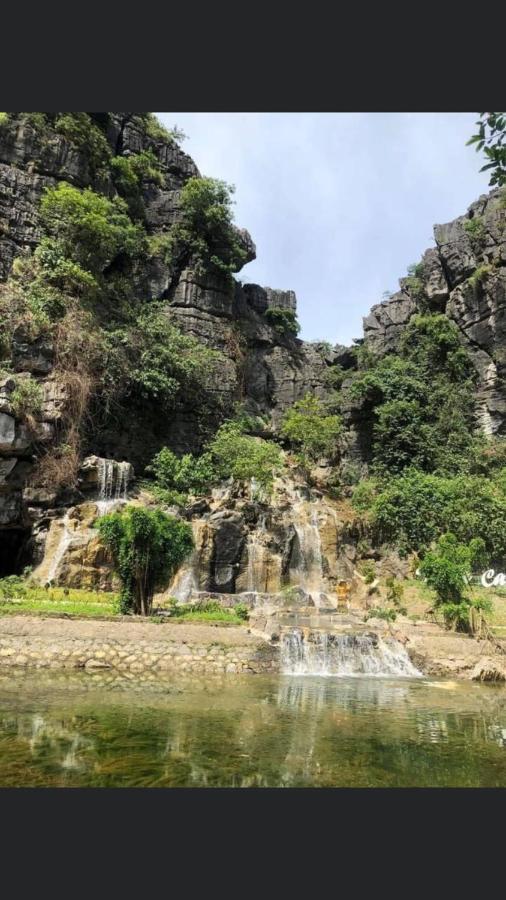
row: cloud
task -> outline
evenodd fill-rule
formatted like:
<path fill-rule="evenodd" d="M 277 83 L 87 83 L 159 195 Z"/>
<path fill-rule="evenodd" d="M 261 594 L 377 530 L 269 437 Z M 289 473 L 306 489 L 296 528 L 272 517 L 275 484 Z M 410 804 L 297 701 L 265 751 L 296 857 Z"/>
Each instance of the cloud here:
<path fill-rule="evenodd" d="M 157 113 L 167 126 L 177 123 L 189 136 L 182 147 L 193 157 L 202 174 L 221 178 L 236 185 L 236 222 L 249 230 L 257 246 L 257 259 L 239 273 L 242 280 L 296 291 L 303 338 L 345 343 L 362 334 L 362 318 L 387 290 L 395 290 L 408 265 L 418 260 L 426 248 L 433 245 L 432 224 L 445 222 L 464 213 L 471 202 L 489 189 L 486 173 L 479 173 L 480 157 L 464 144 L 473 132 L 476 113 L 296 113 Z"/>

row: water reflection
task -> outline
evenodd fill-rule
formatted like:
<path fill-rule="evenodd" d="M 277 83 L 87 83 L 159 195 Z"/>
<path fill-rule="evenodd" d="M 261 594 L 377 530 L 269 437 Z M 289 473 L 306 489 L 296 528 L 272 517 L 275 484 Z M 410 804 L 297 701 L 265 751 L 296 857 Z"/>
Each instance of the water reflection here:
<path fill-rule="evenodd" d="M 99 676 L 40 673 L 36 676 L 0 676 L 0 785 L 151 786 L 203 786 L 207 787 L 468 785 L 506 786 L 506 689 L 456 682 L 451 689 L 442 688 L 450 682 L 429 682 L 419 679 L 251 677 L 178 679 L 170 682 L 138 682 L 113 675 L 114 683 L 106 683 L 109 673 Z"/>

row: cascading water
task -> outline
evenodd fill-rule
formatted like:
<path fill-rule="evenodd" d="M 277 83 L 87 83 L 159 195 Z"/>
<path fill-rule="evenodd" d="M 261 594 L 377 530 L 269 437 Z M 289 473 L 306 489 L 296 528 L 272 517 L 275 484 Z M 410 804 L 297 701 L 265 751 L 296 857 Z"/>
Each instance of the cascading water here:
<path fill-rule="evenodd" d="M 206 522 L 202 520 L 193 520 L 192 526 L 194 541 L 194 550 L 189 558 L 177 573 L 169 589 L 170 596 L 181 602 L 187 601 L 191 596 L 193 592 L 199 590 L 199 571 L 200 555 L 202 551 L 203 538 L 205 538 Z"/>
<path fill-rule="evenodd" d="M 99 478 L 99 498 L 96 502 L 99 514 L 99 516 L 103 516 L 113 508 L 116 503 L 121 502 L 126 502 L 128 485 L 131 472 L 131 465 L 127 462 L 119 462 L 109 459 L 102 458 L 98 460 Z"/>
<path fill-rule="evenodd" d="M 310 595 L 318 607 L 323 584 L 323 560 L 317 508 L 313 505 L 308 516 L 307 504 L 299 502 L 294 509 L 294 520 L 293 524 L 297 537 L 299 555 L 295 566 L 292 571 L 292 579 Z"/>
<path fill-rule="evenodd" d="M 57 578 L 59 567 L 72 541 L 73 533 L 70 527 L 70 516 L 68 511 L 65 515 L 62 522 L 62 529 L 60 539 L 52 558 L 47 574 L 46 580 L 49 584 Z"/>
<path fill-rule="evenodd" d="M 312 631 L 295 628 L 281 633 L 281 669 L 284 674 L 334 676 L 419 677 L 420 673 L 412 664 L 406 651 L 402 644 L 394 640 L 384 640 L 373 634 L 346 634 L 327 631 Z"/>
<path fill-rule="evenodd" d="M 265 549 L 260 536 L 266 533 L 266 518 L 263 514 L 259 520 L 258 527 L 248 535 L 247 546 L 247 576 L 246 591 L 254 593 L 261 592 L 267 590 L 267 575 L 265 562 Z"/>

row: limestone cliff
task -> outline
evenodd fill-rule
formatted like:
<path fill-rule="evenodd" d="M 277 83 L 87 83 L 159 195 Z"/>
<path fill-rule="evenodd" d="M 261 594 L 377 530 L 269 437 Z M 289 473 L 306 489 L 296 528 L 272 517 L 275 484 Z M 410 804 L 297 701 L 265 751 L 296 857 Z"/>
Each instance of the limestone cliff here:
<path fill-rule="evenodd" d="M 199 176 L 196 165 L 174 140 L 149 127 L 149 122 L 138 113 L 91 113 L 90 118 L 109 156 L 122 160 L 147 151 L 156 159 L 157 177 L 147 172 L 140 183 L 139 214 L 154 251 L 141 263 L 128 270 L 128 290 L 132 302 L 159 301 L 181 331 L 221 354 L 219 371 L 211 377 L 211 396 L 219 396 L 224 410 L 216 408 L 217 421 L 238 402 L 247 412 L 262 417 L 267 432 L 275 432 L 284 411 L 308 391 L 325 397 L 330 390 L 332 369 L 337 375 L 356 366 L 355 348 L 308 343 L 274 327 L 267 312 L 273 309 L 297 310 L 295 293 L 246 283 L 215 272 L 198 270 L 190 253 L 180 252 L 168 259 L 162 242 L 181 218 L 180 194 L 188 180 Z M 35 337 L 19 326 L 8 343 L 9 366 L 0 372 L 0 575 L 18 571 L 27 563 L 41 562 L 45 543 L 53 555 L 43 572 L 69 583 L 110 586 L 111 572 L 90 526 L 97 509 L 87 501 L 122 499 L 121 470 L 111 469 L 112 461 L 133 464 L 138 474 L 164 444 L 179 452 L 200 451 L 199 409 L 192 398 L 183 396 L 170 415 L 134 408 L 114 420 L 89 423 L 80 463 L 87 457 L 73 491 L 34 488 L 29 481 L 37 454 L 54 443 L 68 395 L 55 376 L 55 343 L 50 335 Z M 506 328 L 504 315 L 506 294 L 506 209 L 502 193 L 495 191 L 472 204 L 466 215 L 446 225 L 435 226 L 436 247 L 425 252 L 415 274 L 400 280 L 400 291 L 373 308 L 364 321 L 364 344 L 380 355 L 394 351 L 405 326 L 416 311 L 442 311 L 456 323 L 478 373 L 478 424 L 487 434 L 506 432 Z M 184 574 L 192 589 L 229 593 L 257 590 L 277 592 L 302 572 L 310 592 L 318 586 L 311 582 L 311 565 L 327 587 L 353 573 L 354 545 L 360 535 L 339 509 L 316 493 L 304 497 L 304 484 L 280 485 L 270 509 L 228 488 L 223 495 L 190 512 L 196 532 L 197 550 L 203 560 L 197 579 L 187 566 Z M 7 122 L 0 120 L 0 282 L 8 279 L 16 260 L 28 255 L 41 241 L 40 202 L 46 188 L 65 182 L 113 198 L 118 193 L 110 168 L 101 164 L 91 138 L 59 129 L 54 117 L 40 122 L 35 114 L 10 114 Z M 344 458 L 363 463 L 368 454 L 360 441 L 360 410 L 342 406 L 346 427 L 342 450 Z M 30 421 L 19 415 L 12 400 L 17 383 L 35 381 L 42 392 L 42 404 Z M 247 262 L 255 258 L 255 246 L 247 231 L 235 229 Z M 112 494 L 106 478 L 112 470 L 117 482 Z M 63 545 L 69 552 L 53 560 Z"/>
<path fill-rule="evenodd" d="M 471 204 L 466 214 L 447 224 L 434 226 L 436 247 L 426 251 L 414 275 L 400 280 L 400 290 L 387 300 L 373 307 L 364 321 L 364 340 L 376 353 L 383 354 L 396 349 L 401 333 L 412 315 L 418 312 L 435 311 L 446 314 L 457 326 L 478 373 L 478 424 L 486 434 L 505 434 L 506 426 L 506 202 L 503 190 L 495 190 Z"/>
<path fill-rule="evenodd" d="M 273 327 L 264 313 L 270 308 L 296 310 L 295 293 L 241 283 L 215 273 L 197 274 L 188 255 L 181 254 L 167 262 L 162 247 L 155 249 L 149 259 L 129 273 L 129 290 L 132 301 L 163 300 L 174 324 L 223 356 L 214 390 L 229 411 L 237 401 L 275 428 L 283 411 L 308 390 L 321 394 L 325 392 L 325 370 L 336 362 L 339 354 L 325 346 L 306 343 Z M 44 446 L 51 447 L 68 396 L 54 377 L 55 345 L 50 336 L 34 338 L 20 326 L 12 336 L 9 367 L 0 372 L 0 516 L 2 573 L 17 569 L 33 555 L 33 545 L 26 553 L 25 544 L 35 524 L 47 528 L 55 510 L 84 498 L 79 492 L 62 497 L 50 490 L 34 490 L 26 483 L 33 468 L 34 457 Z M 40 122 L 40 114 L 12 114 L 0 126 L 0 281 L 8 278 L 15 260 L 34 250 L 41 240 L 39 205 L 45 189 L 63 182 L 113 198 L 118 193 L 108 167 L 100 164 L 91 139 L 59 130 L 53 117 Z M 140 199 L 143 225 L 149 238 L 165 237 L 180 217 L 179 196 L 184 183 L 199 174 L 194 162 L 180 149 L 177 142 L 149 129 L 145 120 L 136 113 L 91 113 L 91 120 L 105 137 L 110 155 L 127 159 L 146 150 L 155 155 L 159 177 L 143 176 Z M 193 402 L 182 400 L 170 417 L 139 411 L 88 430 L 86 450 L 99 456 L 131 461 L 139 472 L 163 444 L 178 451 L 199 450 L 198 412 Z M 33 378 L 42 390 L 43 404 L 28 426 L 11 402 L 16 383 Z M 254 243 L 246 230 L 236 229 L 247 261 L 255 257 Z"/>

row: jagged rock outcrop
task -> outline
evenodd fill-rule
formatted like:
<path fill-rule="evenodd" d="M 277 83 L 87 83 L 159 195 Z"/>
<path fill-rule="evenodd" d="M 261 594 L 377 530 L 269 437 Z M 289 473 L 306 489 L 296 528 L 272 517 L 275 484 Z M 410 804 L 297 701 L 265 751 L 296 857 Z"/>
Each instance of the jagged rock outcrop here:
<path fill-rule="evenodd" d="M 445 313 L 457 326 L 478 373 L 478 425 L 487 434 L 506 433 L 506 199 L 503 190 L 496 190 L 482 196 L 470 206 L 466 214 L 447 224 L 434 226 L 436 247 L 426 251 L 422 258 L 418 274 L 400 281 L 401 289 L 389 299 L 373 307 L 364 321 L 364 336 L 366 344 L 379 355 L 395 350 L 403 330 L 414 313 L 430 310 Z"/>

